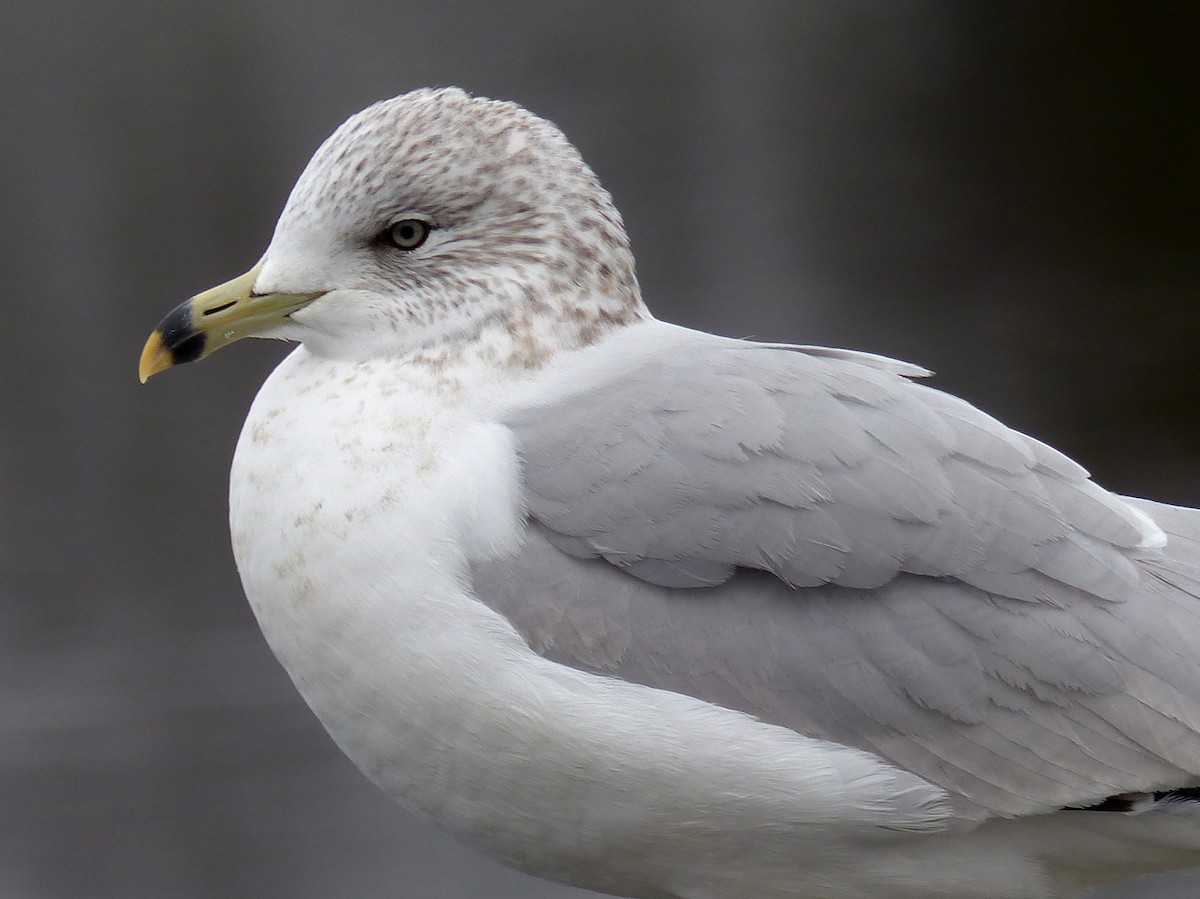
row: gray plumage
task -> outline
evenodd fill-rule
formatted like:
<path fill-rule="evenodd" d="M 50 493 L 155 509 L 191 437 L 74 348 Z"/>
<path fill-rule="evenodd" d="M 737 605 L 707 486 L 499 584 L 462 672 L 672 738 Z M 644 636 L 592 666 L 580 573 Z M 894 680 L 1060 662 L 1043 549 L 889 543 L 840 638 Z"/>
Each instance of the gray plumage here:
<path fill-rule="evenodd" d="M 705 699 L 808 734 L 871 750 L 949 790 L 966 815 L 1020 815 L 1091 804 L 1113 794 L 1190 785 L 1200 760 L 1200 706 L 1175 686 L 1200 684 L 1189 634 L 1200 634 L 1200 553 L 1194 539 L 1172 540 L 1165 554 L 1150 517 L 1179 533 L 1200 533 L 1200 513 L 1118 498 L 1094 484 L 1076 463 L 951 396 L 908 379 L 922 371 L 865 355 L 708 339 L 625 366 L 605 384 L 512 414 L 507 423 L 517 436 L 532 527 L 520 554 L 474 565 L 476 594 L 510 618 L 538 652 L 566 664 Z"/>

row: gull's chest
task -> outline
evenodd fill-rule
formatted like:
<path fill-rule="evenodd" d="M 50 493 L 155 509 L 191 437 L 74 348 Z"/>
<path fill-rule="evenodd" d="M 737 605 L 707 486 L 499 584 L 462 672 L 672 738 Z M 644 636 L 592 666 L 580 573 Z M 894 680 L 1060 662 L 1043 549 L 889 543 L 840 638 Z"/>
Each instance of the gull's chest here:
<path fill-rule="evenodd" d="M 247 416 L 234 458 L 233 491 L 259 513 L 295 511 L 298 504 L 327 500 L 346 507 L 340 510 L 349 519 L 375 511 L 370 507 L 432 484 L 453 452 L 464 422 L 428 395 L 401 384 L 391 385 L 379 373 L 338 364 L 293 363 L 289 358 L 264 385 Z"/>
<path fill-rule="evenodd" d="M 246 421 L 231 472 L 231 529 L 236 560 L 247 598 L 271 647 L 310 706 L 349 757 L 386 789 L 431 807 L 438 802 L 446 763 L 445 739 L 493 715 L 491 701 L 465 708 L 480 691 L 472 679 L 481 660 L 509 657 L 522 646 L 518 634 L 466 592 L 471 560 L 514 548 L 525 527 L 512 434 L 507 429 L 454 405 L 432 402 L 387 373 L 353 366 L 317 366 L 293 356 L 266 382 Z"/>
<path fill-rule="evenodd" d="M 514 541 L 522 525 L 516 457 L 508 429 L 481 419 L 459 398 L 439 395 L 392 367 L 316 361 L 299 353 L 285 361 L 264 386 L 250 411 L 240 438 L 231 473 L 231 528 L 235 554 L 247 595 L 270 640 L 275 619 L 286 618 L 291 632 L 323 615 L 352 613 L 367 601 L 357 594 L 395 580 L 389 588 L 396 603 L 430 592 L 432 579 L 456 576 L 470 562 L 472 552 Z"/>

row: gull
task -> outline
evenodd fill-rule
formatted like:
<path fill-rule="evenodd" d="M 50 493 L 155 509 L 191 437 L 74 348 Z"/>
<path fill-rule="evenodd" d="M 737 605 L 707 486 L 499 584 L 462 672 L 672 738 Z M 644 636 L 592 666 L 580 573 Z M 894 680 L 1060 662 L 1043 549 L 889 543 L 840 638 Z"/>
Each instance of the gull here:
<path fill-rule="evenodd" d="M 926 369 L 863 352 L 728 339 L 657 321 L 643 304 L 622 219 L 596 177 L 558 128 L 515 105 L 447 89 L 413 91 L 352 116 L 319 149 L 293 188 L 265 254 L 248 273 L 181 304 L 151 334 L 140 361 L 141 380 L 252 335 L 299 342 L 258 391 L 238 441 L 229 483 L 232 544 L 246 595 L 268 643 L 334 741 L 375 784 L 459 838 L 519 870 L 601 892 L 648 899 L 839 899 L 850 897 L 1060 897 L 1150 871 L 1200 865 L 1200 511 L 1114 495 L 1058 451 L 925 384 Z"/>

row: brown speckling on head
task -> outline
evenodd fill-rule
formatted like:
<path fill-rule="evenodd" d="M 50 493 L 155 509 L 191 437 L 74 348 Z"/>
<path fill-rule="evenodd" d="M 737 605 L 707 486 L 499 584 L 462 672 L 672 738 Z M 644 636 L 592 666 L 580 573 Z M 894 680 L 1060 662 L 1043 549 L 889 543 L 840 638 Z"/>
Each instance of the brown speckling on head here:
<path fill-rule="evenodd" d="M 535 368 L 556 351 L 594 343 L 616 328 L 647 318 L 621 216 L 593 173 L 558 128 L 514 104 L 473 97 L 458 89 L 416 91 L 375 105 L 352 117 L 324 143 L 300 178 L 278 224 L 259 285 L 328 290 L 328 295 L 294 316 L 298 336 L 320 353 L 366 357 L 406 355 L 451 344 L 503 342 L 492 357 L 514 368 Z M 397 250 L 386 238 L 388 226 L 407 215 L 427 216 L 436 227 L 424 245 L 412 251 Z"/>

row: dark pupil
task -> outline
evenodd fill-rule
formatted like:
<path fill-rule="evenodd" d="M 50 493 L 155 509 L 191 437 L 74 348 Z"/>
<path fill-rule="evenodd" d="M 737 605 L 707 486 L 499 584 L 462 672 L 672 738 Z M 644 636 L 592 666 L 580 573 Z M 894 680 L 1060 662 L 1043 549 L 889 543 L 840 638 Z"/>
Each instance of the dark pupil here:
<path fill-rule="evenodd" d="M 416 230 L 414 226 L 406 224 L 401 226 L 399 229 L 399 237 L 405 243 L 414 239 L 416 235 Z"/>

